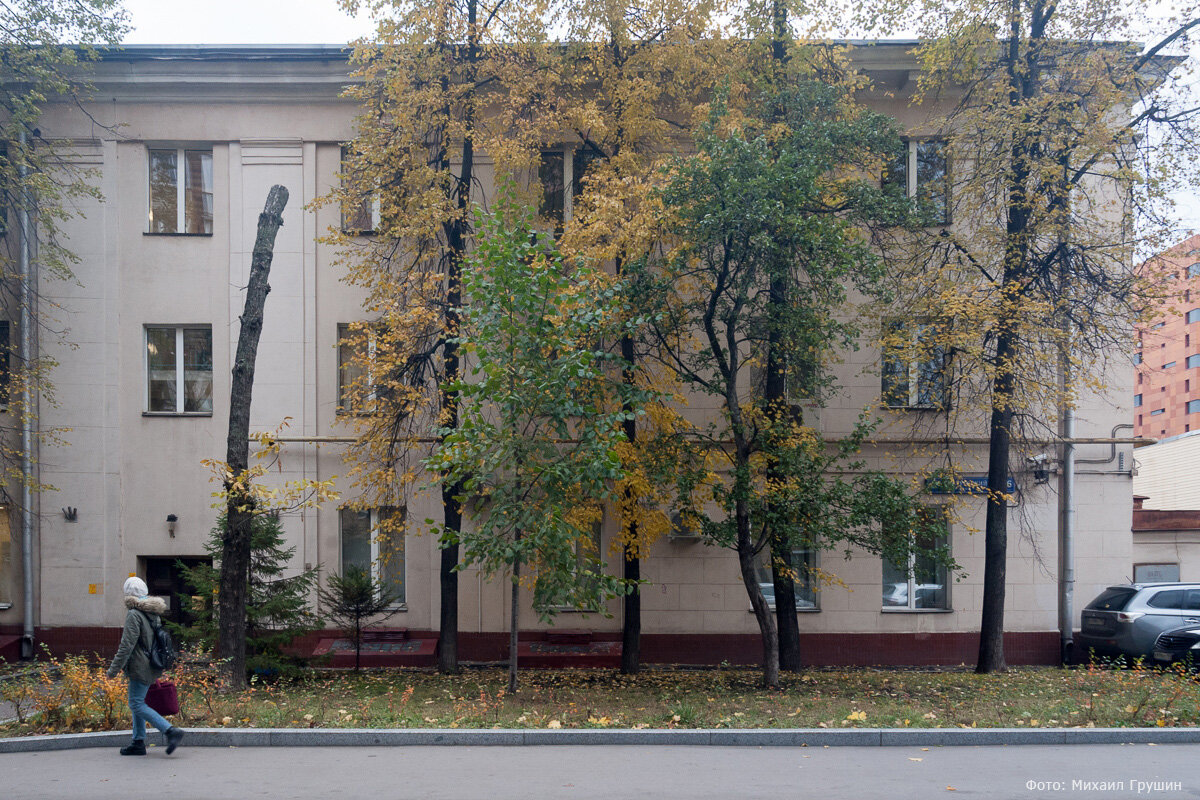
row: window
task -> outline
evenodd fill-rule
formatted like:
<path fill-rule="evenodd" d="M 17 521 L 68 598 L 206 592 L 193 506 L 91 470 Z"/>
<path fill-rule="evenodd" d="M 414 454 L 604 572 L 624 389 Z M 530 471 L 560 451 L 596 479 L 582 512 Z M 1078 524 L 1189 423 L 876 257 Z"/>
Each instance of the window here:
<path fill-rule="evenodd" d="M 6 321 L 0 321 L 0 410 L 8 405 L 11 376 L 10 375 L 10 349 L 11 345 L 10 332 L 10 323 Z"/>
<path fill-rule="evenodd" d="M 1195 354 L 1187 357 L 1186 362 L 1186 368 L 1190 369 L 1193 368 L 1200 367 L 1200 354 Z"/>
<path fill-rule="evenodd" d="M 914 543 L 920 551 L 912 553 L 907 564 L 898 564 L 887 559 L 883 560 L 882 581 L 882 604 L 885 610 L 949 610 L 947 586 L 947 569 L 934 557 L 933 552 L 949 548 L 949 521 L 944 509 L 936 507 L 926 507 L 919 512 L 923 524 L 938 532 L 925 535 Z"/>
<path fill-rule="evenodd" d="M 178 234 L 211 235 L 213 231 L 213 166 L 211 149 L 151 148 L 149 152 L 149 234 Z"/>
<path fill-rule="evenodd" d="M 1138 407 L 1142 405 L 1142 399 L 1143 399 L 1141 394 L 1135 394 L 1133 400 L 1133 406 Z"/>
<path fill-rule="evenodd" d="M 1200 413 L 1200 400 L 1189 400 L 1186 405 L 1186 414 Z"/>
<path fill-rule="evenodd" d="M 1188 278 L 1193 278 L 1200 277 L 1200 262 L 1191 264 L 1187 268 L 1186 273 Z"/>
<path fill-rule="evenodd" d="M 338 324 L 338 403 L 337 412 L 344 414 L 368 413 L 374 410 L 376 400 L 384 396 L 377 384 L 378 378 L 375 367 L 381 329 L 379 325 Z"/>
<path fill-rule="evenodd" d="M 949 204 L 949 176 L 946 141 L 929 139 L 925 140 L 904 140 L 902 150 L 885 172 L 884 185 L 897 185 L 906 196 L 916 199 L 919 209 L 935 225 L 946 225 L 950 223 Z"/>
<path fill-rule="evenodd" d="M 1164 328 L 1166 324 L 1165 322 L 1160 322 L 1151 326 L 1151 330 L 1158 330 Z"/>
<path fill-rule="evenodd" d="M 1133 578 L 1134 583 L 1180 582 L 1179 563 L 1143 563 L 1134 565 Z"/>
<path fill-rule="evenodd" d="M 900 322 L 887 324 L 883 346 L 881 393 L 886 406 L 896 408 L 941 409 L 947 405 L 945 377 L 947 367 L 944 348 L 929 341 L 935 329 L 930 325 L 911 326 Z"/>
<path fill-rule="evenodd" d="M 1159 415 L 1165 413 L 1165 409 L 1155 409 L 1150 412 L 1150 416 L 1154 416 Z"/>
<path fill-rule="evenodd" d="M 342 232 L 357 234 L 370 234 L 378 231 L 381 223 L 380 203 L 378 197 L 372 194 L 364 194 L 356 202 L 343 204 L 342 213 Z M 343 145 L 341 152 L 342 175 L 344 180 L 348 176 L 350 149 Z M 354 187 L 354 180 L 349 183 Z"/>
<path fill-rule="evenodd" d="M 797 548 L 790 551 L 790 558 L 785 567 L 791 571 L 795 588 L 795 606 L 797 611 L 819 611 L 818 596 L 816 590 L 815 579 L 817 564 L 817 552 L 811 548 Z M 757 568 L 759 584 L 765 599 L 771 608 L 775 608 L 774 584 L 769 553 L 759 561 Z"/>
<path fill-rule="evenodd" d="M 385 507 L 366 510 L 343 508 L 339 510 L 339 518 L 341 542 L 341 572 L 352 566 L 369 569 L 372 577 L 394 591 L 401 606 L 405 601 L 405 557 L 404 538 L 406 511 L 405 507 Z"/>
<path fill-rule="evenodd" d="M 14 579 L 15 573 L 10 567 L 12 562 L 12 541 L 9 512 L 7 505 L 0 505 L 0 609 L 11 607 L 13 600 L 13 591 L 10 581 Z"/>
<path fill-rule="evenodd" d="M 573 586 L 578 588 L 578 594 L 567 589 L 566 596 L 553 599 L 559 602 L 549 604 L 549 609 L 558 612 L 568 611 L 597 612 L 602 611 L 597 594 L 599 577 L 603 570 L 602 555 L 602 519 L 598 519 L 591 526 L 587 533 L 574 541 L 574 577 Z M 535 598 L 539 594 L 535 588 Z"/>
<path fill-rule="evenodd" d="M 1186 317 L 1186 322 L 1188 324 L 1200 321 L 1200 309 L 1193 309 L 1188 311 Z"/>
<path fill-rule="evenodd" d="M 542 151 L 538 171 L 538 178 L 542 188 L 542 196 L 539 206 L 539 215 L 554 222 L 556 232 L 561 232 L 565 222 L 571 218 L 573 209 L 573 199 L 582 192 L 583 182 L 592 166 L 601 156 L 597 151 L 585 145 Z"/>
<path fill-rule="evenodd" d="M 8 209 L 11 203 L 8 189 L 10 176 L 14 176 L 16 172 L 9 172 L 12 168 L 8 158 L 8 151 L 6 145 L 0 144 L 0 236 L 5 236 L 8 228 Z M 19 187 L 13 187 L 18 189 L 19 194 Z"/>
<path fill-rule="evenodd" d="M 1176 366 L 1177 361 L 1172 361 L 1164 364 L 1162 369 L 1167 370 L 1165 369 L 1170 369 Z"/>
<path fill-rule="evenodd" d="M 1135 366 L 1142 363 L 1142 352 L 1135 352 L 1133 355 L 1133 362 Z"/>
<path fill-rule="evenodd" d="M 145 330 L 147 387 L 146 412 L 179 414 L 184 413 L 211 414 L 213 391 L 212 338 L 211 327 L 156 327 L 147 326 Z"/>

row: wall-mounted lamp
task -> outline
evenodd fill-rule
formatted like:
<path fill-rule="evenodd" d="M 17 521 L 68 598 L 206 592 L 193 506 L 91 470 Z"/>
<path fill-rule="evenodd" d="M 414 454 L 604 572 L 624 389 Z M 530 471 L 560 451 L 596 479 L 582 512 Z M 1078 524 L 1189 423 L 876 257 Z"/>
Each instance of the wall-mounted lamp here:
<path fill-rule="evenodd" d="M 175 537 L 176 529 L 178 518 L 175 514 L 168 514 L 166 520 L 166 524 L 169 535 L 173 538 Z"/>

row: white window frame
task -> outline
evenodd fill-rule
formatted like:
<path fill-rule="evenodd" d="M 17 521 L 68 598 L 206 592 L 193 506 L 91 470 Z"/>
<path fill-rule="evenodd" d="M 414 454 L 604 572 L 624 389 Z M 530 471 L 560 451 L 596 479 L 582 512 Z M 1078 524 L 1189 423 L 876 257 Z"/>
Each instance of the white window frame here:
<path fill-rule="evenodd" d="M 813 613 L 821 611 L 820 600 L 820 592 L 814 584 L 812 571 L 819 569 L 820 550 L 816 548 L 792 548 L 793 562 L 798 554 L 809 554 L 808 575 L 802 577 L 798 574 L 794 582 L 798 587 L 803 584 L 812 586 L 813 606 L 796 606 L 796 613 Z M 759 583 L 766 599 L 768 595 L 768 586 L 770 591 L 767 603 L 769 608 L 775 609 L 776 605 L 773 595 L 774 588 L 773 583 L 772 556 L 768 548 L 764 556 L 759 562 L 760 578 Z M 797 603 L 802 601 L 797 591 Z"/>
<path fill-rule="evenodd" d="M 142 348 L 144 381 L 143 414 L 155 416 L 192 416 L 211 417 L 213 413 L 212 409 L 205 411 L 183 411 L 186 404 L 186 378 L 184 344 L 184 331 L 189 330 L 203 330 L 208 332 L 210 356 L 215 354 L 213 347 L 212 326 L 201 324 L 147 324 L 143 326 Z M 175 410 L 151 410 L 149 347 L 149 333 L 150 329 L 173 329 L 175 333 L 175 370 L 176 406 Z M 215 363 L 210 373 L 210 384 L 212 391 L 210 406 L 215 402 Z"/>
<path fill-rule="evenodd" d="M 211 145 L 180 145 L 163 144 L 159 145 L 147 145 L 145 162 L 147 170 L 145 184 L 146 193 L 145 202 L 147 211 L 146 222 L 146 234 L 154 236 L 212 236 L 213 232 L 186 233 L 186 178 L 184 172 L 187 152 L 207 153 L 213 166 L 213 176 L 214 216 L 215 214 L 215 191 L 216 175 L 213 149 Z M 152 214 L 153 210 L 151 182 L 151 160 L 153 151 L 174 151 L 176 159 L 176 230 L 172 232 L 160 232 L 152 230 Z M 212 226 L 215 231 L 215 217 Z"/>
<path fill-rule="evenodd" d="M 944 353 L 940 358 L 941 362 L 935 372 L 939 377 L 939 385 L 940 402 L 920 403 L 922 382 L 921 377 L 924 371 L 925 361 L 914 355 L 906 361 L 890 357 L 885 346 L 881 351 L 880 382 L 881 395 L 885 407 L 895 409 L 928 410 L 940 411 L 948 407 L 948 385 L 946 372 L 950 368 Z M 908 386 L 907 396 L 902 398 L 895 397 L 895 392 L 888 390 L 887 382 L 888 378 L 887 365 L 891 359 L 903 365 L 905 371 L 904 379 Z M 919 340 L 927 323 L 914 323 L 899 322 L 894 324 L 902 326 L 902 332 L 915 345 Z M 937 357 L 931 353 L 928 357 L 928 362 L 933 363 Z"/>
<path fill-rule="evenodd" d="M 366 415 L 372 413 L 378 396 L 376 369 L 377 335 L 376 325 L 368 326 L 366 344 L 366 391 L 361 399 L 361 407 L 355 407 L 344 402 L 346 387 L 343 381 L 343 349 L 346 343 L 343 337 L 353 332 L 352 327 L 356 323 L 337 323 L 337 387 L 336 412 L 339 416 Z"/>
<path fill-rule="evenodd" d="M 917 582 L 916 574 L 916 553 L 910 553 L 908 559 L 906 601 L 906 605 L 881 605 L 881 613 L 945 613 L 953 611 L 953 603 L 951 593 L 951 573 L 948 567 L 939 565 L 938 569 L 941 577 L 944 602 L 941 607 L 920 607 L 915 604 L 918 588 L 922 585 Z M 925 506 L 930 512 L 942 514 L 945 526 L 944 541 L 947 548 L 952 546 L 952 524 L 946 508 L 942 506 Z M 882 603 L 883 580 L 881 572 L 880 586 Z"/>
<path fill-rule="evenodd" d="M 563 161 L 562 178 L 563 213 L 562 224 L 567 224 L 573 217 L 576 181 L 575 176 L 575 168 L 577 159 L 587 148 L 586 142 L 578 144 L 565 144 L 558 146 L 544 148 L 540 151 L 539 164 L 535 171 L 534 176 L 544 195 L 544 185 L 541 180 L 540 169 L 540 158 L 549 155 L 556 155 L 561 157 Z"/>
<path fill-rule="evenodd" d="M 905 196 L 909 198 L 918 198 L 921 185 L 918 179 L 919 149 L 921 144 L 935 143 L 942 146 L 945 165 L 943 190 L 944 212 L 942 219 L 934 221 L 931 227 L 947 227 L 952 223 L 951 204 L 951 167 L 948 151 L 949 144 L 946 139 L 935 137 L 921 137 L 909 138 L 905 137 L 901 139 L 905 150 Z"/>
<path fill-rule="evenodd" d="M 369 202 L 369 218 L 370 228 L 361 230 L 354 228 L 347 224 L 350 220 L 348 218 L 347 209 L 343 206 L 341 216 L 341 229 L 344 234 L 355 236 L 364 236 L 375 235 L 380 229 L 382 223 L 380 198 L 373 190 L 368 197 L 363 197 L 362 200 Z M 345 144 L 341 146 L 339 166 L 340 172 L 344 179 L 347 154 L 349 146 Z"/>
<path fill-rule="evenodd" d="M 338 546 L 339 570 L 344 576 L 347 565 L 344 561 L 344 546 L 343 542 L 344 530 L 342 516 L 343 512 L 359 513 L 365 511 L 369 514 L 370 568 L 373 580 L 379 581 L 381 577 L 381 566 L 380 515 L 382 511 L 389 511 L 407 519 L 407 506 L 394 506 L 386 508 L 355 509 L 344 507 L 338 509 Z M 408 568 L 406 528 L 398 533 L 402 538 L 401 544 L 402 554 L 401 596 L 397 602 L 388 608 L 392 610 L 407 610 Z"/>

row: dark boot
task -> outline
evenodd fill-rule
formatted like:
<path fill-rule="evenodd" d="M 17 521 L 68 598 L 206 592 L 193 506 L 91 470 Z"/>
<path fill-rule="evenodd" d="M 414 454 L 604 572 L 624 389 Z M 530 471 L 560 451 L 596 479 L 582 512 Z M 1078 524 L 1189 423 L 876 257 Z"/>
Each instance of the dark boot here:
<path fill-rule="evenodd" d="M 123 756 L 142 756 L 146 755 L 146 746 L 144 740 L 134 740 L 131 744 L 120 749 L 120 754 Z"/>
<path fill-rule="evenodd" d="M 166 731 L 165 735 L 167 744 L 166 751 L 168 755 L 172 754 L 180 743 L 186 732 L 178 727 L 172 726 Z"/>

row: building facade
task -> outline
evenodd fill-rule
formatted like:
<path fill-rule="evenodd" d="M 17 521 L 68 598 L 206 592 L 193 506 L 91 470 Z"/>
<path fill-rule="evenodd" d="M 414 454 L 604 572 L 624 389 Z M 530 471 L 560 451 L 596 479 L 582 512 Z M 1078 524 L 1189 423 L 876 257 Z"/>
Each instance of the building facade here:
<path fill-rule="evenodd" d="M 1134 404 L 1136 436 L 1160 439 L 1177 436 L 1200 429 L 1200 236 L 1193 236 L 1146 263 L 1143 268 L 1159 282 L 1166 296 L 1156 312 L 1136 327 L 1137 348 L 1134 355 L 1135 387 Z"/>
<path fill-rule="evenodd" d="M 310 205 L 336 184 L 342 144 L 353 137 L 354 107 L 339 95 L 349 76 L 343 49 L 330 47 L 132 47 L 106 55 L 95 71 L 96 95 L 84 114 L 64 106 L 47 115 L 42 134 L 67 144 L 76 164 L 96 169 L 104 199 L 81 206 L 67 233 L 80 261 L 73 281 L 42 280 L 43 308 L 54 308 L 64 339 L 42 336 L 40 350 L 56 360 L 57 404 L 42 403 L 39 425 L 62 429 L 63 447 L 43 447 L 37 455 L 38 478 L 53 489 L 37 495 L 32 556 L 36 637 L 57 649 L 100 650 L 112 646 L 123 615 L 119 586 L 129 574 L 142 575 L 157 594 L 184 593 L 175 562 L 199 562 L 215 518 L 212 475 L 202 460 L 224 457 L 231 364 L 259 213 L 271 185 L 283 184 L 292 194 L 276 244 L 254 388 L 251 429 L 274 430 L 287 421 L 282 455 L 269 480 L 334 478 L 346 473 L 341 387 L 346 379 L 338 347 L 347 325 L 363 318 L 362 297 L 333 267 L 333 254 L 316 238 L 340 222 L 337 209 Z M 837 577 L 831 585 L 801 587 L 798 609 L 804 658 L 813 664 L 955 664 L 975 659 L 982 594 L 984 499 L 964 490 L 947 537 L 959 575 L 922 564 L 894 565 L 865 554 L 797 553 L 796 557 Z M 650 662 L 757 663 L 762 653 L 735 554 L 685 534 L 656 541 L 642 566 L 643 657 Z M 350 563 L 368 563 L 404 593 L 400 610 L 389 622 L 413 638 L 435 641 L 439 616 L 438 543 L 417 522 L 441 515 L 436 491 L 417 491 L 403 508 L 361 512 L 329 505 L 283 516 L 296 568 L 338 571 Z M 1043 462 L 1020 462 L 1014 474 L 1006 617 L 1009 663 L 1050 663 L 1058 657 L 1059 502 L 1056 446 L 1047 446 Z M 1131 562 L 1129 445 L 1081 445 L 1077 492 L 1076 593 L 1082 600 L 1127 574 Z M 460 577 L 460 655 L 467 660 L 494 660 L 505 654 L 509 584 L 467 568 Z M 900 474 L 913 474 L 929 465 L 928 445 L 939 436 L 916 378 L 904 397 L 889 399 L 888 422 L 864 456 Z M 897 373 L 882 376 L 879 348 L 864 345 L 838 364 L 842 395 L 815 416 L 826 439 L 845 435 Z M 871 47 L 859 58 L 883 87 L 868 100 L 918 133 L 925 117 L 907 102 L 917 68 L 908 43 Z M 1112 392 L 1081 397 L 1076 436 L 1103 439 L 1131 415 L 1128 373 L 1107 376 Z M 20 539 L 11 525 L 0 584 L 0 654 L 12 657 L 23 619 Z M 621 604 L 615 600 L 601 613 L 562 612 L 549 624 L 539 621 L 525 596 L 525 638 L 538 640 L 554 628 L 588 631 L 595 640 L 619 641 Z M 985 438 L 955 432 L 956 463 L 975 476 L 986 472 Z M 373 531 L 381 515 L 401 512 L 413 523 L 384 559 Z M 600 531 L 600 553 L 618 573 L 621 560 L 609 549 L 617 523 L 606 517 Z M 938 158 L 914 136 L 908 160 Z M 347 501 L 354 489 L 339 479 Z"/>

